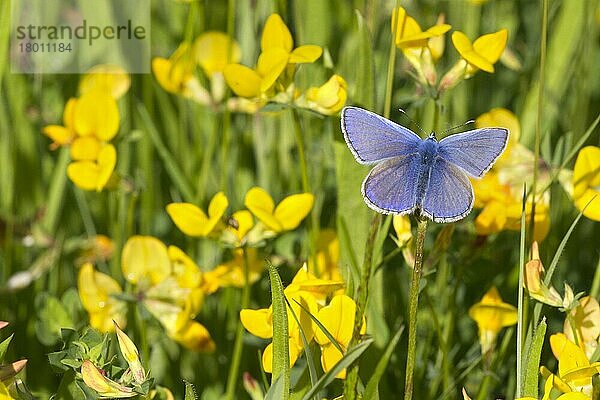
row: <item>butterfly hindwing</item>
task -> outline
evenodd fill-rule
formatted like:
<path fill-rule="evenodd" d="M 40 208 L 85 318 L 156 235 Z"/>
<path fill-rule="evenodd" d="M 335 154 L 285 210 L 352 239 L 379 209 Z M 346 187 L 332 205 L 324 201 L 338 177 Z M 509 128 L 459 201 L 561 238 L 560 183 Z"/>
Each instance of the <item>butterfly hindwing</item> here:
<path fill-rule="evenodd" d="M 342 110 L 341 127 L 346 142 L 358 162 L 362 164 L 372 164 L 384 160 L 409 154 L 416 152 L 421 141 L 420 137 L 410 130 L 374 113 L 357 107 L 346 107 Z"/>
<path fill-rule="evenodd" d="M 368 206 L 378 212 L 386 214 L 406 214 L 414 211 L 416 204 L 417 182 L 421 166 L 420 159 L 417 153 L 415 153 L 386 160 L 376 165 L 367 176 L 364 181 L 362 187 L 362 194 Z"/>
<path fill-rule="evenodd" d="M 431 167 L 431 172 L 428 185 L 420 207 L 425 216 L 438 223 L 451 222 L 458 220 L 464 217 L 469 213 L 473 206 L 474 198 L 473 189 L 468 177 L 462 170 L 443 158 L 438 156 Z"/>
<path fill-rule="evenodd" d="M 508 142 L 509 131 L 504 128 L 481 128 L 449 136 L 443 139 L 439 143 L 439 156 L 463 170 L 468 174 L 476 178 L 482 177 L 491 167 L 504 150 Z"/>

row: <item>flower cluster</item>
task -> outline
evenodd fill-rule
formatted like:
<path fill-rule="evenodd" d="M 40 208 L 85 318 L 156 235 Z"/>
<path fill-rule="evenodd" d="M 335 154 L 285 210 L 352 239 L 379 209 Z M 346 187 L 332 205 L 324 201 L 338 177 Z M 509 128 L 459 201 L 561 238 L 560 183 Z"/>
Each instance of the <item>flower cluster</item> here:
<path fill-rule="evenodd" d="M 392 21 L 392 32 L 395 32 L 395 44 L 402 52 L 416 73 L 417 81 L 421 88 L 430 91 L 432 98 L 438 98 L 441 94 L 455 86 L 463 80 L 472 77 L 479 69 L 490 73 L 494 73 L 494 64 L 499 60 L 505 49 L 509 32 L 505 29 L 479 37 L 473 43 L 463 32 L 455 31 L 452 35 L 452 41 L 461 58 L 439 80 L 435 65 L 444 53 L 444 44 L 443 35 L 451 29 L 450 25 L 444 23 L 444 17 L 440 16 L 436 25 L 423 31 L 416 20 L 407 14 L 405 8 L 399 7 L 394 10 Z"/>
<path fill-rule="evenodd" d="M 43 133 L 53 140 L 52 147 L 69 146 L 72 162 L 68 165 L 67 174 L 73 183 L 81 189 L 101 191 L 107 184 L 114 170 L 116 163 L 116 149 L 110 142 L 116 135 L 119 129 L 120 117 L 117 101 L 128 89 L 130 85 L 130 79 L 119 67 L 108 65 L 100 65 L 90 70 L 82 79 L 79 86 L 80 97 L 69 99 L 65 106 L 63 114 L 63 125 L 50 125 L 43 128 Z"/>
<path fill-rule="evenodd" d="M 170 93 L 177 94 L 201 104 L 216 107 L 225 101 L 226 83 L 236 96 L 227 100 L 225 106 L 232 110 L 250 113 L 256 112 L 270 102 L 290 105 L 310 109 L 325 115 L 335 114 L 344 106 L 347 96 L 347 83 L 341 76 L 334 74 L 321 87 L 310 87 L 303 93 L 299 93 L 293 81 L 298 65 L 314 63 L 322 54 L 322 48 L 315 45 L 302 45 L 294 48 L 294 41 L 288 28 L 278 14 L 272 14 L 268 18 L 263 29 L 261 40 L 261 52 L 254 68 L 239 64 L 241 53 L 238 43 L 224 33 L 212 31 L 201 34 L 193 43 L 183 42 L 169 58 L 155 57 L 152 62 L 152 70 L 160 86 Z M 195 71 L 197 66 L 201 67 L 205 77 L 210 83 L 210 91 L 203 87 Z"/>
<path fill-rule="evenodd" d="M 341 359 L 349 344 L 352 337 L 356 307 L 354 300 L 343 294 L 335 294 L 327 305 L 327 298 L 333 293 L 343 288 L 343 281 L 338 281 L 320 278 L 310 273 L 305 265 L 298 271 L 290 284 L 285 288 L 284 293 L 289 303 L 287 311 L 289 342 L 290 365 L 294 365 L 304 347 L 302 337 L 309 343 L 314 339 L 321 349 L 321 363 L 324 371 L 328 371 Z M 272 314 L 272 307 L 257 310 L 245 309 L 240 312 L 240 319 L 245 328 L 255 336 L 265 339 L 269 339 L 273 337 Z M 273 352 L 271 343 L 264 350 L 262 360 L 264 370 L 270 373 L 272 369 L 272 362 Z M 328 336 L 312 319 L 311 315 L 318 320 L 337 343 L 333 343 Z M 346 374 L 345 370 L 338 374 L 337 378 L 345 379 Z M 362 333 L 366 331 L 366 325 L 363 320 Z"/>
<path fill-rule="evenodd" d="M 147 236 L 134 236 L 129 239 L 123 248 L 121 264 L 122 273 L 126 281 L 134 286 L 134 296 L 162 325 L 169 336 L 189 349 L 200 351 L 214 351 L 214 343 L 205 327 L 194 320 L 202 306 L 204 296 L 202 271 L 182 250 L 175 246 L 166 246 L 156 238 Z M 79 294 L 83 305 L 90 316 L 90 325 L 101 332 L 109 332 L 114 330 L 113 320 L 121 326 L 126 326 L 126 304 L 122 296 L 123 292 L 118 282 L 110 276 L 95 270 L 91 263 L 86 263 L 80 269 L 78 279 Z"/>

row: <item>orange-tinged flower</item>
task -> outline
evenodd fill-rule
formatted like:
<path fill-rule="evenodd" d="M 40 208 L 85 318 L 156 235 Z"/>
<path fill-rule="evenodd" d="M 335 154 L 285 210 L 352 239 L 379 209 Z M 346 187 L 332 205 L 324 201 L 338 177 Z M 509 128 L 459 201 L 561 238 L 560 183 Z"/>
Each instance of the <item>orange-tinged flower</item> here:
<path fill-rule="evenodd" d="M 563 301 L 561 297 L 554 287 L 549 287 L 544 283 L 542 279 L 544 272 L 544 268 L 540 259 L 538 245 L 535 240 L 532 245 L 532 259 L 525 265 L 525 281 L 526 287 L 530 296 L 535 299 L 546 304 L 556 307 L 563 307 Z"/>
<path fill-rule="evenodd" d="M 207 215 L 198 207 L 190 203 L 172 203 L 166 206 L 167 212 L 173 221 L 180 230 L 187 235 L 194 237 L 206 237 L 213 233 L 221 221 L 223 215 L 229 204 L 227 198 L 223 192 L 218 192 L 212 199 L 209 205 Z"/>
<path fill-rule="evenodd" d="M 132 389 L 116 382 L 104 376 L 100 370 L 89 360 L 84 360 L 81 367 L 81 375 L 86 385 L 97 392 L 101 398 L 130 398 L 138 395 Z"/>
<path fill-rule="evenodd" d="M 573 197 L 576 207 L 580 210 L 585 210 L 583 213 L 586 217 L 596 221 L 600 221 L 600 147 L 594 146 L 586 146 L 579 151 L 575 164 L 573 174 Z"/>
<path fill-rule="evenodd" d="M 146 375 L 139 357 L 139 351 L 131 339 L 121 330 L 115 321 L 115 328 L 118 342 L 121 353 L 125 359 L 129 366 L 129 368 L 136 383 L 140 384 L 145 381 Z"/>
<path fill-rule="evenodd" d="M 217 266 L 212 270 L 204 273 L 204 283 L 202 287 L 206 293 L 213 293 L 222 287 L 235 287 L 242 288 L 245 284 L 245 265 L 246 261 L 243 252 L 247 251 L 249 282 L 251 284 L 256 282 L 260 277 L 264 269 L 264 260 L 258 257 L 256 249 L 250 248 L 243 250 L 239 248 L 234 250 L 232 259 Z"/>
<path fill-rule="evenodd" d="M 285 198 L 276 206 L 270 195 L 263 189 L 259 187 L 253 187 L 247 193 L 245 197 L 244 204 L 266 227 L 274 232 L 279 233 L 297 228 L 302 220 L 308 215 L 314 203 L 314 196 L 309 193 L 304 193 L 292 195 Z"/>
<path fill-rule="evenodd" d="M 452 34 L 452 41 L 455 47 L 465 61 L 466 60 L 470 68 L 467 69 L 467 75 L 471 75 L 479 69 L 483 70 L 490 73 L 494 72 L 494 65 L 499 59 L 505 49 L 508 36 L 508 29 L 502 29 L 496 32 L 484 35 L 471 42 L 464 33 L 457 31 Z"/>

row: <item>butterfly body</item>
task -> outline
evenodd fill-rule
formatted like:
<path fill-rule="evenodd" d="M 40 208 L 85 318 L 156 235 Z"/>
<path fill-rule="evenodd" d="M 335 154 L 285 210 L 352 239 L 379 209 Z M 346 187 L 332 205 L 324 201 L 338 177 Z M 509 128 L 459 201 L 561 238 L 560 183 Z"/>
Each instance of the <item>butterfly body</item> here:
<path fill-rule="evenodd" d="M 366 164 L 376 164 L 364 180 L 361 190 L 367 205 L 380 213 L 401 215 L 416 212 L 436 222 L 451 222 L 465 217 L 473 207 L 474 195 L 469 176 L 479 178 L 488 171 L 506 147 L 509 133 L 506 128 L 482 128 L 450 136 L 438 141 L 433 133 L 424 140 L 408 129 L 369 111 L 355 107 L 345 107 L 342 111 L 341 127 L 348 146 L 359 163 Z"/>

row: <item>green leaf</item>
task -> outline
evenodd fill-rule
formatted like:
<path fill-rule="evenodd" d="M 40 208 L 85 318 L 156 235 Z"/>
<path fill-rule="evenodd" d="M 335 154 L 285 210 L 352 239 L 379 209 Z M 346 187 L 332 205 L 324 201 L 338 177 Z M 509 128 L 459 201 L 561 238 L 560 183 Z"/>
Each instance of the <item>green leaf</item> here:
<path fill-rule="evenodd" d="M 195 388 L 193 384 L 187 381 L 184 381 L 185 387 L 185 395 L 184 400 L 197 400 L 198 398 L 196 394 Z"/>
<path fill-rule="evenodd" d="M 75 378 L 76 374 L 75 371 L 67 371 L 63 376 L 60 382 L 56 395 L 56 399 L 67 400 L 77 400 L 87 398 L 85 393 L 77 383 Z"/>
<path fill-rule="evenodd" d="M 337 207 L 337 225 L 342 228 L 340 238 L 340 265 L 351 265 L 357 272 L 357 276 L 353 276 L 354 282 L 358 282 L 360 269 L 357 261 L 364 258 L 364 245 L 367 240 L 371 218 L 370 211 L 364 202 L 361 192 L 362 181 L 368 172 L 368 168 L 357 163 L 345 143 L 335 142 L 334 149 L 336 165 L 337 195 L 338 202 Z M 341 271 L 347 275 L 346 271 Z"/>
<path fill-rule="evenodd" d="M 356 360 L 370 345 L 374 340 L 370 338 L 349 349 L 339 362 L 334 365 L 332 369 L 331 369 L 320 378 L 316 385 L 312 387 L 310 391 L 304 396 L 303 400 L 310 400 L 314 395 L 328 386 L 342 370 L 346 368 Z"/>
<path fill-rule="evenodd" d="M 363 399 L 374 399 L 378 394 L 378 385 L 381 378 L 385 372 L 390 359 L 404 329 L 404 326 L 401 326 L 396 333 L 389 342 L 375 369 L 368 382 L 363 395 Z"/>
<path fill-rule="evenodd" d="M 6 339 L 0 343 L 0 362 L 3 361 L 11 341 L 14 335 L 14 333 L 13 333 Z"/>
<path fill-rule="evenodd" d="M 280 277 L 276 269 L 271 263 L 267 261 L 271 287 L 273 320 L 273 346 L 272 381 L 275 382 L 280 378 L 280 384 L 278 384 L 281 389 L 276 392 L 277 396 L 274 398 L 285 400 L 289 399 L 290 383 L 289 338 L 286 305 L 283 287 Z"/>
<path fill-rule="evenodd" d="M 36 319 L 35 327 L 37 336 L 41 343 L 47 346 L 51 346 L 57 343 L 60 339 L 61 328 L 73 328 L 74 324 L 69 313 L 65 308 L 59 299 L 45 292 L 37 295 L 35 299 Z"/>
<path fill-rule="evenodd" d="M 355 77 L 356 87 L 354 99 L 360 104 L 366 108 L 372 110 L 375 108 L 375 90 L 374 73 L 375 69 L 373 51 L 371 44 L 371 36 L 366 21 L 359 11 L 355 10 L 357 20 L 358 32 L 358 53 L 356 59 L 356 75 Z"/>
<path fill-rule="evenodd" d="M 284 392 L 283 381 L 283 376 L 278 376 L 278 377 L 274 379 L 270 387 L 265 396 L 265 400 L 276 400 L 282 398 Z"/>
<path fill-rule="evenodd" d="M 523 395 L 537 398 L 539 385 L 538 379 L 539 375 L 539 369 L 542 347 L 544 342 L 547 325 L 544 317 L 539 324 L 534 334 L 533 340 L 530 347 L 526 351 L 526 365 L 524 373 L 524 382 Z"/>

